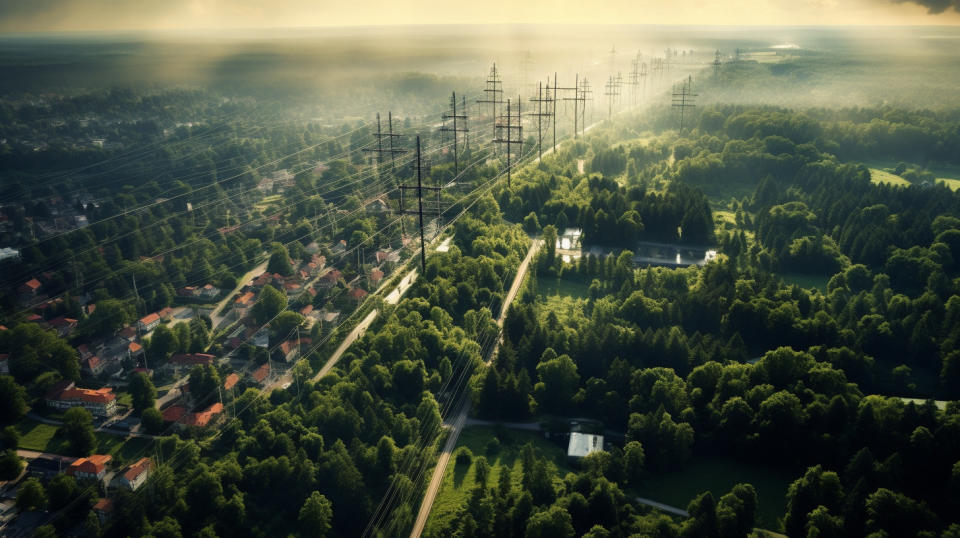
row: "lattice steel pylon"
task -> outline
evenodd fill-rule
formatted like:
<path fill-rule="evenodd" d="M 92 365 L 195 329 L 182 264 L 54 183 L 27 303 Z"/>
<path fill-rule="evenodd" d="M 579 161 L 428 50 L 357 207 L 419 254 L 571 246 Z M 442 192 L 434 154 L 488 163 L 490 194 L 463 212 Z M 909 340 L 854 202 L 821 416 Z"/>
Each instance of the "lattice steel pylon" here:
<path fill-rule="evenodd" d="M 688 76 L 688 79 L 681 84 L 680 91 L 674 91 L 672 95 L 673 99 L 672 104 L 672 108 L 679 109 L 680 115 L 680 131 L 682 134 L 684 122 L 685 109 L 695 107 L 694 101 L 698 94 L 692 93 L 692 76 Z"/>

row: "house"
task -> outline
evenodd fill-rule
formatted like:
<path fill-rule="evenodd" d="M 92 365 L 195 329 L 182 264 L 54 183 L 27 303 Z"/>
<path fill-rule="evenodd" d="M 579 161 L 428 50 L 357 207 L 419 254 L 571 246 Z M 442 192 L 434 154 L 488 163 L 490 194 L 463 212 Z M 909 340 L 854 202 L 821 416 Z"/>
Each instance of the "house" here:
<path fill-rule="evenodd" d="M 222 415 L 224 407 L 221 403 L 216 402 L 203 411 L 188 413 L 182 416 L 176 423 L 188 427 L 205 427 L 213 423 Z"/>
<path fill-rule="evenodd" d="M 164 307 L 156 313 L 161 319 L 163 321 L 171 321 L 173 317 L 173 309 L 170 307 Z"/>
<path fill-rule="evenodd" d="M 62 316 L 58 316 L 47 323 L 57 332 L 58 336 L 63 337 L 67 336 L 78 327 L 78 320 Z"/>
<path fill-rule="evenodd" d="M 321 322 L 329 324 L 336 322 L 340 315 L 340 311 L 324 311 L 321 316 Z"/>
<path fill-rule="evenodd" d="M 43 455 L 30 460 L 26 469 L 28 474 L 42 479 L 48 479 L 65 471 L 76 458 L 53 455 Z"/>
<path fill-rule="evenodd" d="M 211 354 L 199 353 L 185 354 L 181 353 L 172 355 L 170 359 L 170 364 L 177 366 L 181 366 L 192 367 L 196 365 L 213 365 L 216 357 Z"/>
<path fill-rule="evenodd" d="M 79 458 L 72 463 L 67 469 L 66 474 L 74 477 L 78 479 L 90 479 L 101 480 L 107 472 L 107 465 L 113 458 L 109 455 L 105 455 L 95 454 L 85 458 Z"/>
<path fill-rule="evenodd" d="M 254 303 L 255 294 L 251 291 L 248 291 L 237 298 L 234 302 L 234 311 L 237 318 L 238 319 L 245 317 L 248 313 L 250 308 Z"/>
<path fill-rule="evenodd" d="M 326 273 L 319 278 L 317 285 L 323 288 L 331 288 L 337 285 L 338 282 L 342 275 L 340 271 L 336 269 L 332 269 Z"/>
<path fill-rule="evenodd" d="M 394 263 L 398 263 L 400 260 L 400 256 L 398 252 L 394 250 L 378 250 L 375 254 L 376 263 L 379 264 L 386 262 Z"/>
<path fill-rule="evenodd" d="M 90 350 L 88 344 L 82 344 L 76 348 L 78 352 L 81 360 L 84 360 L 94 355 Z"/>
<path fill-rule="evenodd" d="M 225 378 L 224 385 L 224 390 L 228 391 L 232 390 L 240 380 L 240 376 L 236 373 L 231 373 Z"/>
<path fill-rule="evenodd" d="M 389 212 L 390 210 L 389 206 L 382 196 L 373 199 L 369 201 L 365 204 L 365 210 L 368 212 L 375 212 L 382 213 Z"/>
<path fill-rule="evenodd" d="M 144 354 L 144 349 L 142 345 L 138 343 L 134 342 L 130 342 L 127 347 L 127 351 L 128 357 L 134 359 Z"/>
<path fill-rule="evenodd" d="M 131 490 L 135 491 L 146 482 L 152 470 L 153 466 L 152 460 L 146 457 L 143 457 L 131 465 L 124 471 L 120 477 L 120 483 Z"/>
<path fill-rule="evenodd" d="M 22 297 L 27 298 L 31 298 L 36 296 L 41 288 L 42 284 L 38 279 L 32 278 L 19 287 L 18 291 Z"/>
<path fill-rule="evenodd" d="M 129 326 L 120 330 L 117 334 L 118 337 L 128 342 L 132 342 L 136 341 L 137 337 L 137 330 L 133 326 Z M 159 323 L 159 317 L 158 320 Z"/>
<path fill-rule="evenodd" d="M 92 356 L 87 359 L 83 361 L 84 370 L 89 374 L 93 376 L 98 376 L 104 371 L 106 364 L 103 360 L 96 356 Z"/>
<path fill-rule="evenodd" d="M 173 405 L 161 411 L 162 419 L 166 422 L 177 422 L 187 413 L 187 409 L 183 406 Z"/>
<path fill-rule="evenodd" d="M 100 498 L 92 508 L 93 511 L 97 516 L 101 524 L 103 524 L 111 517 L 114 510 L 114 504 L 112 500 L 107 498 Z"/>
<path fill-rule="evenodd" d="M 67 387 L 57 394 L 53 394 L 59 384 L 50 391 L 45 398 L 47 405 L 59 409 L 66 409 L 74 407 L 84 407 L 96 417 L 108 417 L 114 415 L 117 410 L 117 400 L 112 388 L 107 387 L 95 389 L 76 388 L 71 381 Z"/>
<path fill-rule="evenodd" d="M 220 289 L 208 283 L 200 289 L 200 296 L 206 299 L 212 299 L 216 297 L 220 294 Z"/>
<path fill-rule="evenodd" d="M 200 288 L 193 286 L 187 286 L 177 290 L 177 295 L 183 297 L 195 297 L 199 296 L 200 292 Z"/>
<path fill-rule="evenodd" d="M 384 276 L 384 272 L 377 268 L 375 268 L 370 272 L 369 279 L 370 284 L 377 287 L 382 280 Z"/>
<path fill-rule="evenodd" d="M 262 385 L 269 378 L 270 372 L 270 366 L 269 362 L 264 364 L 251 374 L 252 379 L 257 383 Z"/>
<path fill-rule="evenodd" d="M 345 240 L 341 240 L 335 243 L 331 249 L 331 253 L 337 255 L 341 255 L 345 253 L 347 249 L 347 243 Z"/>
<path fill-rule="evenodd" d="M 349 291 L 349 296 L 354 299 L 359 303 L 368 295 L 367 291 L 360 288 L 355 288 Z"/>
<path fill-rule="evenodd" d="M 568 445 L 567 458 L 579 460 L 591 453 L 604 450 L 604 439 L 602 435 L 597 435 L 578 432 L 571 432 Z"/>
<path fill-rule="evenodd" d="M 160 316 L 156 313 L 152 313 L 138 320 L 138 327 L 141 332 L 148 332 L 153 330 L 161 321 Z"/>

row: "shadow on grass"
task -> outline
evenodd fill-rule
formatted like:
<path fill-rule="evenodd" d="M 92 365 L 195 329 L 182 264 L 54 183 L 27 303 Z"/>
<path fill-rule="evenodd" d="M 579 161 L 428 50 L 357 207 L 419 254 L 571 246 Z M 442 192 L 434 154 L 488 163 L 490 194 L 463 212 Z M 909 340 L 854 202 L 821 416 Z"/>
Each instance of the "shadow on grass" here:
<path fill-rule="evenodd" d="M 467 473 L 472 465 L 472 463 L 466 464 L 455 464 L 454 469 L 454 486 L 459 489 L 462 485 Z"/>

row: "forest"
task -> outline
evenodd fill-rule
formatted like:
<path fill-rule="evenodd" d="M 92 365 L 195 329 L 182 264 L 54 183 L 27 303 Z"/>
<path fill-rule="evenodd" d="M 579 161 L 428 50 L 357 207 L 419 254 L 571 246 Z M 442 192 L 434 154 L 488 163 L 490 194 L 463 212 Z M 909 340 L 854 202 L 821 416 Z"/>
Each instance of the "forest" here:
<path fill-rule="evenodd" d="M 231 99 L 215 89 L 81 91 L 44 102 L 0 103 L 2 149 L 4 229 L 21 254 L 2 263 L 0 413 L 0 480 L 22 479 L 12 500 L 21 512 L 39 514 L 34 536 L 400 536 L 413 529 L 433 471 L 443 479 L 425 527 L 426 536 L 661 537 L 809 536 L 960 536 L 960 198 L 952 172 L 960 163 L 960 112 L 884 105 L 849 108 L 805 108 L 712 102 L 698 108 L 684 130 L 663 100 L 610 118 L 537 160 L 531 135 L 509 171 L 484 134 L 453 155 L 448 132 L 438 127 L 423 137 L 431 223 L 397 215 L 405 182 L 414 180 L 412 137 L 425 123 L 413 115 L 397 120 L 406 152 L 389 166 L 369 152 L 377 142 L 374 124 L 345 118 L 329 123 L 286 114 L 270 99 Z M 122 472 L 142 455 L 156 465 L 142 488 L 116 488 L 80 475 L 30 476 L 20 451 L 38 446 L 72 458 L 111 453 L 110 472 Z M 50 392 L 66 382 L 98 390 L 116 387 L 137 434 L 116 435 L 85 407 L 56 410 Z M 748 474 L 721 486 L 704 476 L 681 502 L 659 497 L 658 485 L 709 460 L 788 477 L 777 494 Z M 95 341 L 108 349 L 132 330 L 143 355 L 124 340 L 123 380 L 94 371 L 82 348 Z M 602 448 L 577 459 L 563 457 L 573 426 L 606 436 Z M 738 78 L 770 75 L 746 60 L 718 76 L 697 75 L 705 93 Z M 150 316 L 170 307 L 195 313 L 145 329 Z M 682 252 L 701 249 L 716 255 L 699 263 L 680 263 Z M 423 259 L 409 239 L 429 227 Z M 221 416 L 210 425 L 199 418 L 218 405 Z M 239 300 L 234 319 L 219 310 Z M 330 325 L 313 310 L 342 317 Z M 176 406 L 193 422 L 170 417 Z M 652 249 L 666 262 L 645 262 Z M 461 408 L 467 427 L 453 425 Z M 515 279 L 521 292 L 509 302 Z"/>

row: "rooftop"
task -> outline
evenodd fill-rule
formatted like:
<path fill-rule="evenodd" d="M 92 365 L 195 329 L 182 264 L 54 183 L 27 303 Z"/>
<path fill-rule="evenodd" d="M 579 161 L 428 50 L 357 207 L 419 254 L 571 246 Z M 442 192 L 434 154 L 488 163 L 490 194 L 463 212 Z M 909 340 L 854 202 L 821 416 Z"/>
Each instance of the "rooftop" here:
<path fill-rule="evenodd" d="M 603 450 L 603 444 L 604 440 L 602 435 L 597 435 L 578 432 L 571 432 L 568 447 L 567 456 L 573 458 L 581 458 L 591 453 Z"/>

